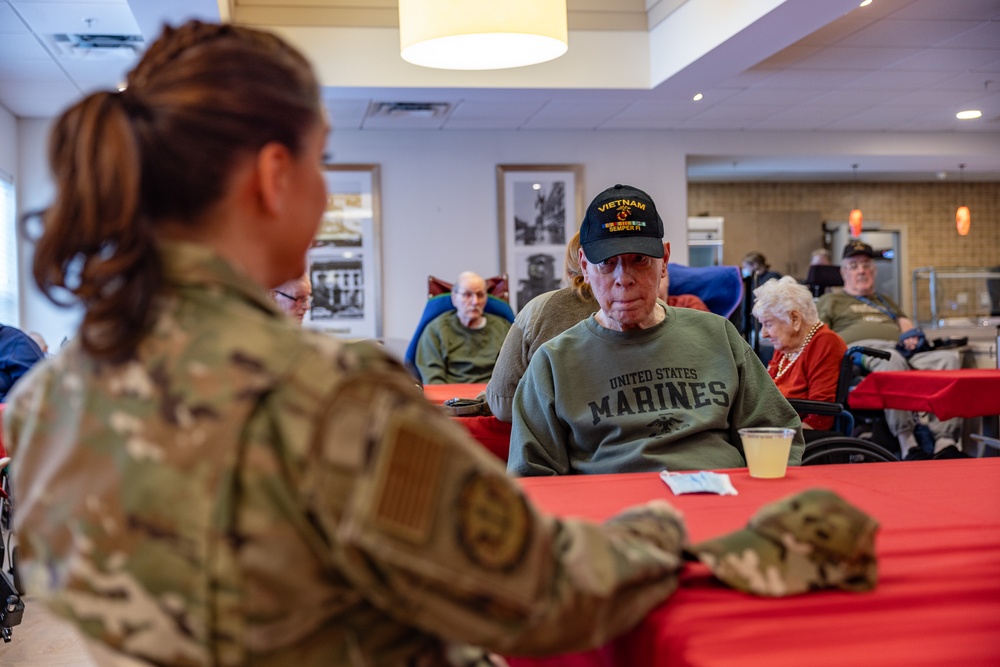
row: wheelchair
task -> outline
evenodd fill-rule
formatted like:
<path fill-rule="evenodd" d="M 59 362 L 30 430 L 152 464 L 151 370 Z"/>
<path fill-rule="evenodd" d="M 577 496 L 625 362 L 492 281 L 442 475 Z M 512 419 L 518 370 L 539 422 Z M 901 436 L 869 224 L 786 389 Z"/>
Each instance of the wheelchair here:
<path fill-rule="evenodd" d="M 893 462 L 900 460 L 890 447 L 895 440 L 888 431 L 880 410 L 863 415 L 864 424 L 856 423 L 855 415 L 847 409 L 849 393 L 855 378 L 854 359 L 857 354 L 884 359 L 889 358 L 889 353 L 881 350 L 859 346 L 848 347 L 842 359 L 835 399 L 832 403 L 799 399 L 787 399 L 793 408 L 801 414 L 813 414 L 834 416 L 833 430 L 827 431 L 804 429 L 805 447 L 801 465 L 815 465 L 845 463 Z M 866 437 L 858 437 L 859 433 L 864 433 Z"/>
<path fill-rule="evenodd" d="M 10 489 L 10 477 L 6 468 L 10 460 L 6 455 L 2 442 L 0 442 L 0 638 L 6 643 L 11 641 L 14 627 L 22 622 L 24 604 L 20 592 L 20 583 L 17 573 L 17 552 L 16 539 L 12 530 L 13 501 Z"/>

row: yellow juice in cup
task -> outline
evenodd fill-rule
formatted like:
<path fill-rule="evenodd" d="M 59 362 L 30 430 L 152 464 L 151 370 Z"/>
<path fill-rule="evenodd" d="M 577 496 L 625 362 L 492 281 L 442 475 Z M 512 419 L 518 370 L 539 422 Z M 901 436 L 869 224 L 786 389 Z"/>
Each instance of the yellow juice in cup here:
<path fill-rule="evenodd" d="M 785 476 L 787 464 L 790 453 L 791 443 L 795 433 L 795 429 L 783 428 L 760 427 L 739 429 L 739 433 L 741 438 L 750 476 L 756 478 L 781 478 Z"/>

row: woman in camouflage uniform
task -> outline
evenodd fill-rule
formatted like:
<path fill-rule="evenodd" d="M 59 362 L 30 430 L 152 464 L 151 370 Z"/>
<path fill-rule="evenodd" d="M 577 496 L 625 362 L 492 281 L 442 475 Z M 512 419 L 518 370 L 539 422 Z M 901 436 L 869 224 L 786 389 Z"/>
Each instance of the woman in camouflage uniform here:
<path fill-rule="evenodd" d="M 272 35 L 244 28 L 193 23 L 165 31 L 129 76 L 125 91 L 92 93 L 62 115 L 54 128 L 49 155 L 58 193 L 44 217 L 33 270 L 40 288 L 53 299 L 76 298 L 86 311 L 77 337 L 18 384 L 4 417 L 5 438 L 12 448 L 23 573 L 28 592 L 77 625 L 101 665 L 403 665 L 474 664 L 494 658 L 474 645 L 509 655 L 567 651 L 597 645 L 630 627 L 675 589 L 684 532 L 682 521 L 665 502 L 631 509 L 601 525 L 545 517 L 530 504 L 494 458 L 425 401 L 403 368 L 373 347 L 345 345 L 294 325 L 270 301 L 266 290 L 299 275 L 326 201 L 321 166 L 327 132 L 314 73 L 298 52 Z"/>

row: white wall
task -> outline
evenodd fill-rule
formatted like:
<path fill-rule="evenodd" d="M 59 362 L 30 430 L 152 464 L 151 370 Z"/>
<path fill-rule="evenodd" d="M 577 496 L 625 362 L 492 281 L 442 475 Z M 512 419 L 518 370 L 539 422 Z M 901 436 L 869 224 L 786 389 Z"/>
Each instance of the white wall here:
<path fill-rule="evenodd" d="M 497 164 L 582 164 L 585 204 L 603 189 L 617 183 L 631 184 L 650 192 L 663 218 L 675 261 L 686 264 L 685 225 L 687 214 L 686 160 L 688 155 L 758 155 L 775 156 L 844 155 L 846 164 L 862 155 L 947 155 L 950 164 L 955 153 L 972 156 L 997 146 L 997 135 L 920 134 L 906 135 L 827 133 L 600 131 L 533 132 L 529 131 L 359 131 L 334 129 L 328 147 L 335 163 L 376 163 L 381 165 L 381 187 L 383 271 L 383 336 L 408 340 L 422 311 L 428 273 L 450 280 L 463 270 L 473 270 L 487 276 L 500 272 L 496 179 Z M 28 194 L 21 199 L 25 206 L 43 206 L 52 196 L 43 156 L 48 122 L 21 120 L 19 125 L 21 182 Z M 70 319 L 56 319 L 52 308 L 36 302 L 42 297 L 24 287 L 26 326 L 46 332 L 62 325 L 68 334 L 75 326 Z M 27 277 L 27 262 L 22 262 L 22 276 Z M 46 338 L 61 340 L 63 333 Z"/>
<path fill-rule="evenodd" d="M 17 173 L 17 124 L 15 116 L 4 107 L 0 106 L 0 176 L 6 181 L 14 181 L 16 193 Z M 12 326 L 20 326 L 20 320 L 17 314 L 7 317 L 6 294 L 3 300 L 4 306 L 0 315 L 0 323 Z M 2 265 L 6 262 L 5 257 L 0 256 L 0 270 L 4 276 L 0 283 L 6 290 L 8 270 L 12 272 L 14 268 Z M 3 229 L 2 232 L 5 236 L 8 230 Z M 6 220 L 2 224 L 6 225 Z"/>
<path fill-rule="evenodd" d="M 17 170 L 17 122 L 15 117 L 5 108 L 0 105 L 0 169 L 8 175 L 12 177 L 16 176 Z"/>
<path fill-rule="evenodd" d="M 19 217 L 27 212 L 40 210 L 51 203 L 54 191 L 47 162 L 47 142 L 52 119 L 18 119 L 18 148 L 19 158 L 18 173 L 19 185 L 18 189 Z M 22 328 L 27 331 L 39 331 L 48 343 L 50 352 L 55 352 L 64 340 L 73 335 L 78 326 L 81 314 L 79 308 L 57 307 L 39 291 L 32 276 L 32 266 L 33 244 L 22 241 L 20 256 L 20 276 Z"/>
<path fill-rule="evenodd" d="M 426 275 L 431 274 L 451 281 L 461 270 L 473 270 L 485 276 L 497 275 L 501 269 L 495 168 L 499 164 L 583 164 L 584 206 L 600 191 L 617 183 L 631 184 L 649 192 L 659 208 L 677 261 L 685 261 L 686 180 L 684 154 L 666 147 L 670 142 L 646 132 L 515 132 L 334 131 L 329 145 L 336 163 L 381 163 L 384 336 L 408 339 L 422 311 Z"/>

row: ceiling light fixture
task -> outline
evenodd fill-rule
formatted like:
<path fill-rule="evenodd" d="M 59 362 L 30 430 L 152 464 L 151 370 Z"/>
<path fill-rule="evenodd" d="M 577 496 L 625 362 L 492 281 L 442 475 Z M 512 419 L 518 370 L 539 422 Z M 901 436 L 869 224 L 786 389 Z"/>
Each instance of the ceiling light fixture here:
<path fill-rule="evenodd" d="M 459 0 L 398 0 L 401 56 L 406 62 L 425 67 L 456 70 L 485 70 L 518 67 L 546 62 L 564 54 L 568 48 L 566 0 L 508 0 L 488 3 Z"/>
<path fill-rule="evenodd" d="M 703 95 L 700 93 L 698 93 L 693 96 L 693 101 L 699 101 L 703 99 Z"/>
<path fill-rule="evenodd" d="M 871 4 L 873 0 L 864 0 L 860 3 L 859 7 L 863 7 L 867 6 Z"/>
<path fill-rule="evenodd" d="M 969 207 L 965 205 L 960 205 L 956 211 L 956 228 L 959 235 L 964 236 L 968 235 L 971 227 L 971 215 Z M 965 163 L 959 164 L 960 174 L 960 201 L 965 200 L 964 191 L 964 171 Z"/>
<path fill-rule="evenodd" d="M 962 120 L 968 120 L 980 118 L 982 114 L 981 110 L 964 110 L 966 111 L 961 111 L 956 114 L 956 118 Z"/>
<path fill-rule="evenodd" d="M 858 163 L 852 165 L 854 173 L 853 178 L 854 183 L 853 188 L 854 208 L 850 211 L 849 218 L 849 223 L 850 233 L 852 237 L 859 237 L 862 232 L 863 217 L 862 212 L 858 206 L 857 201 L 857 175 Z"/>

